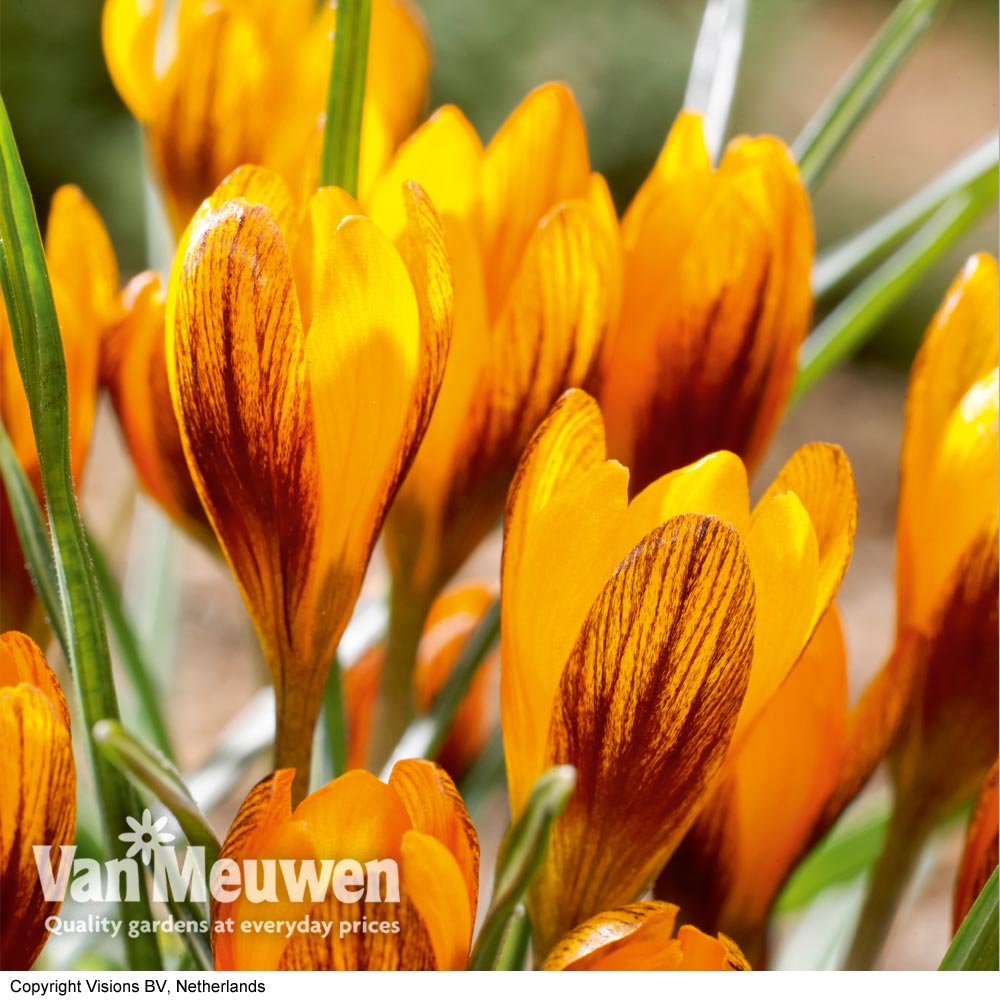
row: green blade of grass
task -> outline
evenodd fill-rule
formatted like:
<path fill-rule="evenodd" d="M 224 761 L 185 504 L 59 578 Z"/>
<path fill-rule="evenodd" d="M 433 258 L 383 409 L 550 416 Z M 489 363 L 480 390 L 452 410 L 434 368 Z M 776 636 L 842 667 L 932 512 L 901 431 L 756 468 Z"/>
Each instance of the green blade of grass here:
<path fill-rule="evenodd" d="M 62 616 L 58 582 L 47 528 L 43 514 L 30 483 L 18 460 L 6 429 L 0 423 L 0 470 L 20 545 L 33 586 L 43 606 L 46 617 L 65 657 L 69 660 L 70 651 Z"/>
<path fill-rule="evenodd" d="M 745 33 L 748 0 L 707 0 L 696 44 L 684 98 L 684 107 L 703 112 L 706 143 L 713 158 L 718 156 L 724 140 L 735 90 Z"/>
<path fill-rule="evenodd" d="M 221 845 L 191 794 L 180 773 L 161 753 L 124 728 L 118 720 L 101 720 L 93 728 L 94 740 L 101 754 L 128 780 L 141 790 L 148 790 L 173 814 L 189 843 L 205 850 L 206 868 L 210 869 L 218 858 Z"/>
<path fill-rule="evenodd" d="M 995 867 L 992 874 L 960 926 L 939 967 L 943 971 L 997 971 L 1000 964 L 998 949 L 998 872 Z"/>
<path fill-rule="evenodd" d="M 901 0 L 861 56 L 851 67 L 793 144 L 793 153 L 798 162 L 804 182 L 809 189 L 815 189 L 847 141 L 870 110 L 949 0 Z"/>
<path fill-rule="evenodd" d="M 847 361 L 877 330 L 880 324 L 905 297 L 936 260 L 954 244 L 960 236 L 980 218 L 997 196 L 997 174 L 993 172 L 987 175 L 988 185 L 950 199 L 899 249 L 862 283 L 827 316 L 806 340 L 800 353 L 799 369 L 792 395 L 792 403 L 799 399 L 835 368 Z"/>
<path fill-rule="evenodd" d="M 126 610 L 117 584 L 100 547 L 88 532 L 87 538 L 94 571 L 108 626 L 139 704 L 145 731 L 159 751 L 172 762 L 175 758 L 164 719 L 160 711 L 161 695 Z"/>
<path fill-rule="evenodd" d="M 877 262 L 922 224 L 950 198 L 957 195 L 973 196 L 995 184 L 998 159 L 998 138 L 996 132 L 904 202 L 861 231 L 823 253 L 813 270 L 813 290 L 817 300 L 831 295 Z"/>
<path fill-rule="evenodd" d="M 326 118 L 319 176 L 321 186 L 337 185 L 356 198 L 358 192 L 359 166 L 371 12 L 371 0 L 338 0 L 333 60 L 328 91 Z"/>
<path fill-rule="evenodd" d="M 469 970 L 486 971 L 494 968 L 508 933 L 509 925 L 531 882 L 545 858 L 553 824 L 565 810 L 576 784 L 576 770 L 568 765 L 559 765 L 544 773 L 533 786 L 523 813 L 507 831 L 499 848 L 491 903 L 470 958 Z"/>
<path fill-rule="evenodd" d="M 119 716 L 108 646 L 97 587 L 76 502 L 70 462 L 68 396 L 65 357 L 32 200 L 4 104 L 0 98 L 0 275 L 18 366 L 25 389 L 39 460 L 62 612 L 70 651 L 70 662 L 88 734 L 87 740 L 111 858 L 124 855 L 125 846 L 116 836 L 134 810 L 135 797 L 126 780 L 94 751 L 90 727 L 100 719 Z M 132 968 L 159 969 L 162 964 L 155 936 L 144 934 L 128 938 L 126 945 Z M 145 896 L 121 904 L 127 920 L 150 920 L 149 902 Z"/>

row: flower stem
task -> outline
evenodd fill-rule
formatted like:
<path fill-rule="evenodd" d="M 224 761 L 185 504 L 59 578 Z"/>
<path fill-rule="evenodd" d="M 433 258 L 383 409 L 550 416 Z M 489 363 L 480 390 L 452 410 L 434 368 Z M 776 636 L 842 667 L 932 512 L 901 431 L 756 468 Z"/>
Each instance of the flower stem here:
<path fill-rule="evenodd" d="M 871 875 L 866 896 L 844 968 L 856 971 L 872 971 L 875 967 L 891 927 L 903 895 L 929 835 L 934 827 L 933 819 L 908 807 L 905 800 L 898 800 L 891 819 L 881 854 Z"/>

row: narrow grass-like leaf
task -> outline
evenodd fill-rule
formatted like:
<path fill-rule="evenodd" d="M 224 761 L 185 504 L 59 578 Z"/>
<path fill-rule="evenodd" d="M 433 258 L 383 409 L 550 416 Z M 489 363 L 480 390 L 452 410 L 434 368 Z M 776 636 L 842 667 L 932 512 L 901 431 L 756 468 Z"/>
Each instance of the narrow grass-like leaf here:
<path fill-rule="evenodd" d="M 123 856 L 125 845 L 116 836 L 133 810 L 135 797 L 124 778 L 94 753 L 89 727 L 102 718 L 118 718 L 118 709 L 102 612 L 74 492 L 70 463 L 68 401 L 65 359 L 34 208 L 5 106 L 0 98 L 0 276 L 18 367 L 25 388 L 38 455 L 62 610 L 70 651 L 70 662 L 88 735 L 95 781 L 111 857 Z M 142 934 L 125 941 L 133 969 L 158 969 L 162 965 L 155 936 Z M 149 902 L 144 897 L 121 903 L 125 919 L 150 920 Z"/>
<path fill-rule="evenodd" d="M 793 144 L 793 150 L 806 186 L 812 190 L 816 187 L 858 125 L 872 108 L 884 90 L 949 0 L 901 0 L 861 56 L 851 67 Z"/>
<path fill-rule="evenodd" d="M 565 809 L 576 784 L 576 771 L 571 765 L 560 765 L 551 769 L 541 776 L 532 788 L 523 814 L 507 831 L 499 848 L 491 903 L 470 959 L 469 970 L 486 971 L 494 967 L 516 907 L 521 901 L 545 857 L 553 824 Z"/>
<path fill-rule="evenodd" d="M 326 118 L 319 176 L 321 186 L 336 185 L 356 197 L 358 193 L 359 166 L 371 12 L 371 0 L 338 0 L 333 61 L 328 91 Z"/>
<path fill-rule="evenodd" d="M 973 196 L 995 184 L 998 161 L 998 135 L 992 135 L 907 200 L 861 231 L 823 253 L 815 265 L 813 273 L 813 291 L 818 300 L 837 291 L 877 262 L 924 222 L 952 196 L 964 194 Z"/>
<path fill-rule="evenodd" d="M 383 779 L 387 780 L 393 766 L 400 760 L 415 758 L 431 758 L 442 746 L 457 712 L 479 667 L 498 639 L 500 628 L 500 602 L 498 598 L 486 610 L 462 650 L 445 684 L 433 700 L 426 714 L 414 720 L 403 735 L 383 770 Z"/>
<path fill-rule="evenodd" d="M 493 966 L 495 971 L 523 971 L 532 934 L 532 925 L 524 905 L 519 903 L 514 909 L 508 922 L 501 946 Z"/>
<path fill-rule="evenodd" d="M 780 896 L 776 905 L 776 913 L 788 913 L 801 909 L 810 903 L 822 892 L 832 886 L 851 881 L 866 872 L 879 856 L 885 837 L 889 817 L 888 808 L 883 810 L 843 830 L 836 829 L 815 848 L 797 869 Z"/>
<path fill-rule="evenodd" d="M 738 74 L 744 39 L 748 0 L 707 0 L 697 40 L 684 99 L 685 108 L 702 112 L 704 117 L 704 130 L 707 146 L 713 157 L 718 156 L 724 141 Z"/>
<path fill-rule="evenodd" d="M 100 547 L 88 532 L 88 545 L 107 623 L 138 701 L 146 733 L 158 750 L 171 760 L 175 759 L 165 722 L 159 708 L 161 697 L 122 600 L 119 589 Z"/>
<path fill-rule="evenodd" d="M 44 609 L 45 615 L 65 657 L 69 660 L 69 646 L 62 618 L 58 581 L 53 561 L 48 532 L 43 513 L 28 479 L 18 460 L 6 429 L 0 423 L 0 470 L 21 548 L 32 583 Z"/>
<path fill-rule="evenodd" d="M 798 376 L 793 390 L 792 401 L 798 400 L 831 371 L 849 359 L 876 331 L 883 320 L 906 296 L 935 261 L 974 223 L 980 218 L 997 195 L 997 174 L 992 171 L 984 180 L 986 187 L 951 198 L 896 252 L 827 316 L 806 340 L 800 353 Z"/>
<path fill-rule="evenodd" d="M 206 865 L 209 870 L 218 858 L 221 845 L 191 794 L 180 773 L 160 752 L 129 732 L 116 720 L 101 720 L 93 728 L 94 740 L 101 753 L 130 781 L 139 789 L 149 791 L 173 814 L 189 843 L 205 849 Z"/>
<path fill-rule="evenodd" d="M 994 871 L 961 924 L 939 967 L 943 971 L 997 971 L 1000 966 L 1000 954 L 998 950 L 998 936 L 1000 929 L 998 922 L 998 871 L 994 867 Z"/>

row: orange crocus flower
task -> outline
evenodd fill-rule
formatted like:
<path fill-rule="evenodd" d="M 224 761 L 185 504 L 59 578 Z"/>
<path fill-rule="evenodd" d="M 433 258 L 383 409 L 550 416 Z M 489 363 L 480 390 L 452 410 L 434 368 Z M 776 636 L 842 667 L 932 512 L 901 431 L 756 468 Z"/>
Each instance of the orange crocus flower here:
<path fill-rule="evenodd" d="M 733 453 L 717 453 L 654 482 L 628 503 L 628 470 L 606 458 L 603 422 L 595 402 L 580 391 L 565 394 L 530 443 L 511 490 L 506 513 L 502 586 L 501 709 L 513 814 L 519 816 L 532 783 L 550 765 L 569 762 L 579 771 L 577 790 L 554 827 L 551 847 L 528 905 L 542 952 L 572 926 L 604 909 L 632 902 L 666 862 L 708 798 L 728 752 L 742 746 L 829 607 L 850 557 L 855 519 L 855 493 L 849 466 L 839 448 L 809 444 L 796 453 L 755 508 L 750 508 L 745 467 Z"/>
<path fill-rule="evenodd" d="M 734 942 L 723 935 L 710 937 L 691 925 L 682 926 L 675 934 L 675 924 L 679 908 L 671 904 L 653 901 L 635 904 L 595 916 L 570 932 L 557 944 L 543 965 L 543 971 L 750 971 L 748 963 Z"/>
<path fill-rule="evenodd" d="M 44 898 L 33 852 L 34 845 L 50 845 L 53 869 L 57 878 L 62 864 L 60 847 L 73 843 L 76 813 L 76 780 L 68 707 L 57 679 L 37 645 L 26 635 L 10 631 L 0 634 L 0 757 L 3 761 L 4 778 L 0 794 L 0 966 L 9 971 L 31 969 L 47 938 L 46 920 L 57 913 L 61 904 Z"/>
<path fill-rule="evenodd" d="M 897 810 L 918 828 L 932 826 L 942 815 L 971 798 L 996 757 L 998 718 L 998 413 L 998 279 L 996 259 L 984 254 L 971 259 L 952 285 L 927 331 L 911 372 L 904 428 L 897 527 L 897 655 L 904 657 L 913 684 L 892 758 Z"/>
<path fill-rule="evenodd" d="M 152 157 L 166 192 L 169 213 L 176 232 L 181 232 L 199 205 L 228 174 L 244 163 L 261 163 L 281 173 L 297 197 L 305 198 L 316 186 L 336 20 L 335 4 L 325 2 L 318 12 L 315 0 L 183 0 L 164 24 L 165 0 L 105 0 L 102 29 L 104 51 L 111 77 L 132 114 L 144 125 Z M 397 146 L 416 125 L 426 102 L 431 55 L 421 17 L 409 0 L 373 0 L 361 153 L 362 187 L 370 182 Z"/>
<path fill-rule="evenodd" d="M 956 805 L 975 788 L 958 753 L 971 749 L 981 761 L 974 782 L 995 756 L 996 696 L 995 642 L 996 592 L 987 581 L 996 530 L 996 389 L 997 291 L 995 262 L 985 256 L 974 260 L 955 284 L 929 330 L 913 370 L 907 407 L 899 519 L 899 636 L 894 652 L 854 707 L 848 709 L 845 647 L 835 608 L 829 612 L 787 680 L 760 717 L 741 752 L 731 754 L 718 787 L 657 884 L 657 892 L 679 901 L 688 920 L 736 936 L 758 966 L 763 964 L 768 915 L 784 883 L 800 859 L 825 834 L 869 778 L 892 744 L 901 725 L 913 735 L 913 762 L 926 752 L 917 746 L 927 741 L 948 757 L 949 765 L 924 762 L 937 781 L 912 782 L 913 797 L 933 801 L 932 815 L 919 820 L 921 828 L 941 815 L 937 803 L 942 797 Z M 972 584 L 984 615 L 971 629 L 943 619 L 941 610 L 950 607 L 960 622 L 969 622 L 972 609 L 961 610 L 961 591 Z M 942 735 L 932 730 L 949 716 L 937 699 L 945 692 L 966 702 L 954 721 L 964 729 L 961 738 L 948 722 Z M 923 723 L 913 724 L 909 712 L 912 685 L 932 682 Z M 982 567 L 962 580 L 962 558 Z M 922 673 L 929 669 L 939 672 L 935 682 Z"/>
<path fill-rule="evenodd" d="M 110 239 L 97 212 L 78 187 L 65 185 L 56 191 L 51 204 L 45 238 L 46 261 L 65 355 L 69 404 L 70 456 L 74 479 L 79 485 L 90 441 L 96 405 L 100 343 L 106 329 L 116 321 L 120 307 L 118 267 Z M 41 609 L 27 572 L 5 489 L 0 483 L 0 627 L 28 632 L 41 641 L 45 630 Z M 5 306 L 0 299 L 0 415 L 16 454 L 41 504 L 42 500 L 41 475 L 28 405 L 14 353 L 12 335 Z"/>
<path fill-rule="evenodd" d="M 403 145 L 371 194 L 371 214 L 392 234 L 406 221 L 400 196 L 407 178 L 421 183 L 440 211 L 455 275 L 456 303 L 453 343 L 440 396 L 425 439 L 386 523 L 386 548 L 393 576 L 393 621 L 390 627 L 390 661 L 411 668 L 423 621 L 435 596 L 499 520 L 507 487 L 531 433 L 564 389 L 586 383 L 594 368 L 602 337 L 617 311 L 621 265 L 617 220 L 604 179 L 591 172 L 583 120 L 567 87 L 550 83 L 528 94 L 486 147 L 457 108 L 443 107 Z"/>
<path fill-rule="evenodd" d="M 812 308 L 810 276 L 815 246 L 810 203 L 792 157 L 783 143 L 771 137 L 737 138 L 729 144 L 716 171 L 712 169 L 699 114 L 684 112 L 676 121 L 654 167 L 624 216 L 625 279 L 623 305 L 616 333 L 607 339 L 601 363 L 600 400 L 608 425 L 609 453 L 630 467 L 633 493 L 641 490 L 660 475 L 722 448 L 736 452 L 753 471 L 770 441 L 792 388 L 798 349 L 810 323 Z"/>
<path fill-rule="evenodd" d="M 432 605 L 418 648 L 413 679 L 415 704 L 418 712 L 425 712 L 448 679 L 466 643 L 494 598 L 492 587 L 466 583 L 445 591 Z M 497 716 L 495 692 L 499 673 L 499 658 L 492 653 L 481 664 L 455 716 L 448 734 L 435 758 L 448 773 L 459 779 L 484 749 Z M 385 643 L 378 643 L 370 648 L 344 672 L 343 685 L 348 737 L 347 767 L 363 767 L 369 753 L 376 698 L 381 682 L 385 656 Z"/>
<path fill-rule="evenodd" d="M 167 301 L 167 360 L 171 393 L 191 476 L 251 614 L 273 676 L 277 697 L 276 763 L 297 767 L 297 795 L 306 789 L 312 734 L 328 669 L 354 603 L 383 518 L 425 430 L 439 385 L 450 338 L 452 284 L 438 217 L 419 187 L 407 188 L 410 222 L 397 247 L 338 188 L 321 189 L 309 202 L 301 224 L 280 178 L 261 168 L 239 169 L 204 203 L 185 234 L 175 260 Z"/>
<path fill-rule="evenodd" d="M 970 819 L 955 888 L 953 919 L 953 926 L 956 932 L 998 864 L 998 808 L 998 766 L 995 761 L 993 766 L 985 778 Z"/>
<path fill-rule="evenodd" d="M 213 927 L 232 919 L 232 932 L 213 932 L 212 942 L 216 970 L 450 970 L 466 968 L 478 898 L 479 850 L 477 835 L 457 789 L 442 768 L 428 761 L 408 760 L 396 764 L 386 784 L 363 770 L 350 771 L 312 794 L 291 810 L 291 771 L 278 771 L 254 786 L 236 815 L 220 854 L 242 867 L 255 860 L 383 862 L 394 861 L 398 870 L 398 902 L 370 900 L 372 885 L 357 902 L 344 902 L 330 890 L 322 902 L 290 901 L 286 892 L 275 901 L 251 902 L 244 892 L 230 903 L 212 902 Z M 334 922 L 329 936 L 305 932 L 292 934 L 241 931 L 242 921 L 297 920 L 304 918 Z M 361 920 L 376 927 L 369 931 L 362 929 Z M 349 922 L 351 930 L 344 934 L 341 921 Z M 380 895 L 388 897 L 387 886 L 380 884 Z"/>

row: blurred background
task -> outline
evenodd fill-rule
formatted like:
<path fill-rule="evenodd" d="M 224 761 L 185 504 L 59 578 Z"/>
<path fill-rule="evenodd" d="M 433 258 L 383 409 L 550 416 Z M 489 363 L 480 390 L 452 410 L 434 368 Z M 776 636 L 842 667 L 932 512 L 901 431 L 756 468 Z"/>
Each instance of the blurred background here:
<path fill-rule="evenodd" d="M 417 0 L 426 14 L 435 51 L 431 104 L 458 103 L 485 138 L 489 136 L 533 85 L 556 78 L 570 82 L 585 112 L 594 166 L 607 176 L 619 206 L 624 207 L 649 168 L 681 104 L 703 0 Z M 0 30 L 0 84 L 41 215 L 59 183 L 79 183 L 107 221 L 126 275 L 145 267 L 139 133 L 107 78 L 100 47 L 100 0 L 3 0 Z M 841 237 L 914 191 L 996 127 L 998 9 L 995 0 L 954 0 L 824 182 L 815 204 L 820 246 Z M 892 0 L 753 0 L 730 132 L 773 133 L 790 142 L 891 10 Z M 899 366 L 905 364 L 941 291 L 969 249 L 995 246 L 995 216 L 955 248 L 866 353 Z"/>
<path fill-rule="evenodd" d="M 435 49 L 431 106 L 454 101 L 487 138 L 531 87 L 548 79 L 562 78 L 573 86 L 587 119 L 593 164 L 607 176 L 619 207 L 623 209 L 648 171 L 681 104 L 703 0 L 421 0 Z M 266 683 L 266 674 L 233 581 L 219 561 L 166 526 L 163 518 L 137 494 L 116 427 L 106 411 L 100 416 L 84 487 L 84 508 L 90 523 L 113 557 L 141 635 L 161 671 L 174 733 L 186 767 L 198 767 L 212 751 L 221 730 Z M 100 0 L 3 0 L 0 28 L 0 82 L 42 223 L 52 192 L 63 182 L 79 183 L 107 221 L 126 277 L 146 266 L 141 137 L 106 76 L 100 46 Z M 850 367 L 828 379 L 787 417 L 757 483 L 767 483 L 795 447 L 808 440 L 836 440 L 847 449 L 858 483 L 860 511 L 854 558 L 840 597 L 847 632 L 854 694 L 882 663 L 892 643 L 894 613 L 893 540 L 900 433 L 908 364 L 927 322 L 967 254 L 998 248 L 995 210 L 937 265 Z M 820 248 L 859 228 L 911 194 L 997 128 L 997 0 L 955 0 L 918 49 L 822 184 L 814 201 Z M 892 9 L 892 0 L 753 0 L 730 132 L 773 133 L 791 142 Z M 916 881 L 883 961 L 890 968 L 935 968 L 950 937 L 950 900 L 962 829 L 958 823 L 940 837 Z M 775 960 L 786 967 L 818 968 L 835 960 L 822 949 L 849 928 L 861 893 L 858 879 L 826 894 L 808 911 L 780 921 Z M 487 858 L 504 823 L 503 803 L 477 818 Z M 498 543 L 495 538 L 475 557 L 470 573 L 496 576 Z M 366 588 L 370 594 L 384 591 L 384 570 L 376 559 Z M 884 801 L 884 788 L 874 787 L 860 811 Z M 263 759 L 246 778 L 247 786 L 268 769 Z M 216 816 L 222 830 L 233 813 Z"/>

